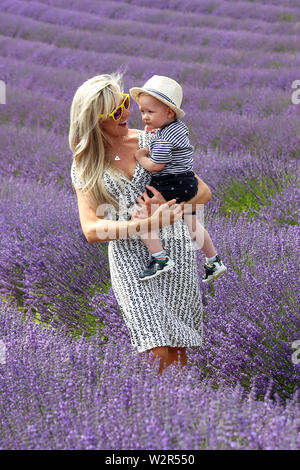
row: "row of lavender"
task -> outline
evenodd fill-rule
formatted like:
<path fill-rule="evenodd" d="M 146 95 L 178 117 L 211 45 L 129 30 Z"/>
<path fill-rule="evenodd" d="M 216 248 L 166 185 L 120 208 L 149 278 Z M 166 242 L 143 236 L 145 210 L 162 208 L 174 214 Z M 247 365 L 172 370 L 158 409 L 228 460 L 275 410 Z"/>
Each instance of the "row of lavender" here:
<path fill-rule="evenodd" d="M 236 19 L 244 18 L 247 17 L 255 19 L 261 19 L 268 22 L 285 20 L 285 14 L 292 14 L 295 22 L 299 16 L 298 6 L 294 0 L 285 2 L 284 6 L 275 1 L 276 2 L 269 1 L 261 2 L 260 0 L 253 5 L 251 1 L 250 2 L 246 0 L 242 1 L 226 0 L 217 4 L 212 0 L 205 0 L 200 3 L 196 0 L 188 0 L 185 5 L 175 0 L 168 0 L 162 4 L 158 0 L 154 0 L 152 4 L 154 8 L 165 9 L 174 9 L 178 12 L 184 12 L 187 10 L 194 13 L 212 13 L 216 16 L 230 16 Z M 139 7 L 141 3 L 140 0 L 124 0 L 122 2 Z"/>
<path fill-rule="evenodd" d="M 274 72 L 266 70 L 256 71 L 246 70 L 234 73 L 230 68 L 217 68 L 213 66 L 208 66 L 196 68 L 181 66 L 181 73 L 188 78 L 189 83 L 183 83 L 185 91 L 185 107 L 191 107 L 197 93 L 197 99 L 198 111 L 208 109 L 212 110 L 216 107 L 218 111 L 232 111 L 239 115 L 252 115 L 257 113 L 257 118 L 267 117 L 272 113 L 277 114 L 281 111 L 295 108 L 292 104 L 292 92 L 297 95 L 292 87 L 295 70 L 287 70 L 272 78 Z M 10 85 L 26 89 L 32 84 L 31 88 L 56 98 L 62 98 L 69 101 L 79 80 L 83 79 L 100 71 L 93 61 L 97 57 L 97 53 L 86 53 L 85 59 L 81 59 L 76 53 L 67 49 L 57 51 L 55 57 L 53 47 L 38 47 L 37 44 L 23 41 L 1 40 L 2 57 L 1 66 L 3 77 Z M 141 76 L 147 65 L 146 59 L 133 59 L 127 60 L 126 85 L 142 81 Z M 106 74 L 107 70 L 122 68 L 126 57 L 107 54 L 102 57 L 106 60 L 103 69 Z M 167 67 L 180 68 L 180 62 L 160 64 L 154 61 L 159 73 L 166 73 Z M 196 108 L 192 108 L 189 114 L 191 119 L 197 123 L 195 112 Z M 71 69 L 79 66 L 81 60 L 81 72 L 75 72 Z M 231 84 L 226 90 L 222 90 L 230 80 Z M 218 82 L 217 74 L 222 74 Z M 56 88 L 54 82 L 58 83 Z M 193 80 L 198 75 L 197 80 Z"/>
<path fill-rule="evenodd" d="M 241 152 L 250 151 L 254 154 L 264 157 L 267 153 L 269 158 L 281 156 L 296 157 L 298 152 L 299 146 L 298 132 L 300 115 L 298 106 L 291 104 L 280 114 L 275 113 L 279 112 L 280 100 L 287 102 L 283 95 L 276 103 L 276 99 L 270 97 L 269 103 L 267 99 L 256 105 L 254 100 L 255 90 L 252 95 L 250 89 L 244 93 L 227 92 L 224 97 L 221 92 L 212 97 L 212 102 L 220 103 L 213 109 L 200 109 L 196 102 L 192 100 L 192 90 L 190 94 L 190 105 L 186 104 L 187 116 L 187 122 L 190 126 L 192 139 L 197 146 L 200 142 L 202 148 L 220 148 L 228 152 L 237 151 Z M 8 82 L 13 88 L 8 89 L 8 102 L 0 117 L 1 124 L 16 124 L 21 123 L 26 126 L 39 125 L 47 129 L 52 129 L 57 133 L 65 135 L 68 129 L 69 103 L 48 96 L 59 82 L 67 82 L 67 74 L 61 71 L 53 73 L 51 69 L 47 68 L 41 72 L 41 67 L 26 65 L 27 76 L 19 76 L 23 64 L 18 68 L 19 62 L 11 63 L 7 66 Z M 132 106 L 132 127 L 140 127 L 141 123 L 137 107 Z M 33 92 L 12 86 L 14 82 L 21 82 L 29 87 L 30 83 L 38 92 Z M 209 101 L 208 90 L 203 98 L 203 103 Z M 256 115 L 255 108 L 260 108 L 263 117 Z M 67 94 L 75 92 L 76 87 L 68 89 Z M 77 77 L 87 78 L 89 74 L 78 74 Z M 55 93 L 62 95 L 64 90 L 60 89 Z M 245 114 L 241 114 L 237 111 L 244 109 Z M 256 93 L 257 99 L 264 93 Z M 137 79 L 130 82 L 136 83 Z M 72 80 L 75 86 L 74 76 Z"/>
<path fill-rule="evenodd" d="M 232 31 L 239 31 L 268 34 L 296 35 L 299 31 L 299 24 L 290 22 L 268 23 L 256 19 L 244 18 L 240 21 L 230 17 L 202 15 L 193 15 L 182 23 L 182 14 L 173 17 L 177 27 L 171 30 L 163 24 L 164 12 L 160 10 L 142 10 L 142 16 L 139 22 L 129 19 L 124 19 L 124 14 L 116 16 L 115 12 L 103 9 L 99 11 L 104 2 L 97 5 L 99 9 L 91 8 L 89 1 L 84 4 L 78 1 L 71 3 L 72 10 L 66 8 L 68 2 L 54 2 L 50 5 L 34 2 L 29 3 L 20 0 L 16 2 L 3 2 L 2 9 L 8 12 L 25 15 L 37 20 L 56 24 L 61 23 L 81 29 L 85 29 L 111 33 L 123 34 L 127 36 L 146 36 L 171 42 L 174 37 L 181 41 L 188 41 L 194 45 L 201 36 L 201 32 L 197 28 L 200 23 L 202 28 L 211 28 Z M 194 23 L 196 18 L 198 23 L 191 28 L 186 26 L 190 18 Z M 137 13 L 141 13 L 140 8 Z"/>
<path fill-rule="evenodd" d="M 62 329 L 42 328 L 28 320 L 24 323 L 14 309 L 1 304 L 0 327 L 6 346 L 6 365 L 0 364 L 0 420 L 1 424 L 0 449 L 190 449 L 298 449 L 300 444 L 297 423 L 300 419 L 297 395 L 284 406 L 271 400 L 272 384 L 270 385 L 263 402 L 257 401 L 256 383 L 252 381 L 251 393 L 248 397 L 241 386 L 227 386 L 222 383 L 217 391 L 210 380 L 199 381 L 199 367 L 195 364 L 183 374 L 171 367 L 161 378 L 141 357 L 133 353 L 127 342 L 122 345 L 103 345 L 96 335 L 90 340 L 74 340 Z"/>
<path fill-rule="evenodd" d="M 148 9 L 144 2 L 86 1 L 84 7 L 91 15 L 80 12 L 83 4 L 77 0 L 45 0 L 41 2 L 1 2 L 0 75 L 8 84 L 8 101 L 0 114 L 1 243 L 0 258 L 2 304 L 0 319 L 7 360 L 5 365 L 0 365 L 2 425 L 0 432 L 0 448 L 163 448 L 167 449 L 226 448 L 299 448 L 297 386 L 300 368 L 292 359 L 293 345 L 299 331 L 297 285 L 299 274 L 297 265 L 289 266 L 299 248 L 296 208 L 299 204 L 296 157 L 299 152 L 299 110 L 290 102 L 291 84 L 296 78 L 298 63 L 294 51 L 299 11 L 290 0 L 285 8 L 262 4 L 257 25 L 264 24 L 272 37 L 257 35 L 252 39 L 243 30 L 254 28 L 256 20 L 231 20 L 225 17 L 233 8 L 233 2 L 221 1 L 222 8 L 200 14 L 181 13 L 179 2 L 165 2 L 172 10 Z M 109 288 L 106 245 L 88 245 L 81 232 L 74 193 L 71 191 L 69 173 L 71 161 L 67 143 L 69 105 L 76 87 L 89 76 L 99 73 L 99 59 L 102 72 L 111 72 L 126 63 L 125 87 L 141 83 L 153 73 L 169 74 L 170 68 L 184 87 L 187 120 L 196 144 L 196 170 L 212 188 L 214 196 L 206 211 L 207 225 L 229 268 L 227 277 L 218 281 L 215 289 L 203 288 L 205 316 L 205 343 L 203 349 L 190 352 L 190 363 L 185 377 L 171 369 L 160 379 L 131 351 L 127 332 L 113 294 Z M 157 39 L 172 42 L 181 60 L 154 54 L 159 43 L 139 42 L 143 47 L 131 49 L 142 26 L 148 39 L 154 31 Z M 27 323 L 23 323 L 15 307 L 8 309 L 6 301 L 12 298 L 26 311 Z M 47 322 L 51 319 L 56 330 L 31 323 L 31 316 Z M 202 40 L 206 41 L 198 50 L 205 63 L 195 63 L 195 44 Z M 235 35 L 213 30 L 234 23 Z M 223 217 L 242 207 L 248 212 L 242 217 Z M 133 107 L 131 124 L 141 127 L 137 109 Z M 72 339 L 70 330 L 78 335 L 78 329 L 85 331 L 90 338 Z M 195 42 L 185 26 L 193 17 Z M 104 51 L 103 46 L 108 37 L 116 51 Z M 172 22 L 168 39 L 164 33 L 165 23 Z M 190 12 L 195 11 L 199 2 L 189 1 Z M 257 57 L 257 68 L 242 70 L 253 65 L 253 55 Z M 207 29 L 201 30 L 198 23 L 205 18 Z M 261 52 L 253 54 L 255 44 L 263 46 Z M 178 45 L 174 39 L 177 35 L 187 46 Z M 238 2 L 242 12 L 250 2 Z M 121 40 L 127 54 L 119 54 Z M 250 3 L 249 17 L 256 18 Z M 212 44 L 222 47 L 213 54 Z M 104 335 L 111 341 L 100 345 Z M 205 8 L 212 6 L 212 2 L 202 2 Z M 249 212 L 257 218 L 249 222 Z M 170 379 L 174 385 L 173 392 L 169 390 Z M 126 17 L 132 27 L 127 31 Z M 293 396 L 293 401 L 279 402 Z"/>
<path fill-rule="evenodd" d="M 48 102 L 41 101 L 37 112 L 42 108 L 44 115 L 42 123 L 45 127 L 35 127 L 36 110 L 31 107 L 32 103 L 24 98 L 24 94 L 19 90 L 16 95 L 15 106 L 19 103 L 22 112 L 18 112 L 16 116 L 16 127 L 11 124 L 0 126 L 1 147 L 0 152 L 1 169 L 0 174 L 3 180 L 13 176 L 31 182 L 54 183 L 71 195 L 70 174 L 71 157 L 65 137 L 56 134 L 52 127 L 51 117 L 65 112 L 65 104 L 56 101 L 51 111 Z M 255 158 L 249 151 L 244 153 L 234 152 L 229 154 L 223 151 L 212 150 L 206 151 L 198 148 L 196 155 L 195 169 L 202 178 L 207 181 L 213 192 L 213 200 L 208 207 L 217 210 L 230 195 L 238 198 L 237 194 L 230 194 L 229 189 L 238 181 L 244 185 L 245 190 L 251 191 L 251 181 L 261 181 L 265 183 L 260 187 L 262 194 L 256 193 L 255 197 L 259 206 L 269 203 L 263 197 L 267 197 L 281 191 L 289 186 L 296 188 L 297 178 L 297 160 L 291 159 L 284 155 L 279 158 L 262 158 L 263 154 Z M 297 215 L 295 210 L 293 223 L 297 223 Z M 51 126 L 51 130 L 47 130 L 47 123 Z M 28 109 L 32 110 L 31 114 L 27 114 Z"/>
<path fill-rule="evenodd" d="M 238 48 L 235 41 L 235 49 L 223 49 L 213 55 L 211 47 L 207 47 L 204 56 L 205 63 L 194 63 L 195 57 L 190 55 L 191 47 L 172 47 L 171 56 L 168 47 L 165 60 L 157 59 L 152 58 L 163 48 L 158 46 L 161 42 L 138 40 L 139 50 L 136 49 L 137 39 L 124 36 L 74 30 L 44 23 L 33 22 L 20 16 L 3 14 L 1 32 L 9 36 L 1 36 L 1 47 L 3 78 L 12 86 L 31 89 L 43 94 L 66 99 L 69 103 L 77 85 L 89 76 L 99 73 L 98 59 L 101 51 L 101 71 L 106 72 L 119 68 L 126 63 L 126 87 L 143 82 L 148 76 L 149 61 L 146 56 L 151 57 L 151 63 L 160 74 L 167 74 L 170 68 L 185 87 L 185 106 L 187 110 L 187 120 L 191 125 L 194 135 L 203 147 L 221 147 L 227 151 L 248 149 L 253 153 L 266 152 L 271 155 L 296 155 L 298 146 L 297 130 L 299 125 L 298 108 L 291 103 L 292 83 L 297 75 L 298 65 L 296 54 L 261 52 L 257 54 Z M 55 108 L 60 105 L 44 98 L 44 104 L 49 110 L 46 116 L 38 106 L 34 106 L 35 112 L 26 117 L 28 126 L 36 122 L 35 116 L 41 116 L 47 127 L 53 125 L 64 134 L 68 117 L 66 105 L 63 113 L 59 113 L 59 118 L 62 123 L 58 123 Z M 3 10 L 31 8 L 29 14 L 33 15 L 36 4 L 31 2 L 18 2 L 14 4 L 3 4 Z M 16 122 L 23 113 L 12 98 L 10 102 L 13 109 L 19 112 L 10 114 L 10 108 L 6 108 L 5 120 Z M 39 103 L 41 97 L 24 93 L 24 98 L 20 103 L 31 100 Z M 112 53 L 114 46 L 118 52 L 121 39 L 123 51 L 131 55 Z M 267 37 L 261 35 L 260 42 L 255 42 L 253 46 L 261 48 Z M 133 124 L 138 126 L 140 122 L 135 108 Z M 108 40 L 110 44 L 110 54 L 104 53 Z M 198 48 L 194 48 L 195 54 L 203 60 Z M 272 129 L 278 129 L 276 136 L 272 136 Z M 42 39 L 43 45 L 31 39 Z M 172 60 L 172 52 L 175 58 L 179 56 L 182 60 Z M 273 47 L 276 38 L 272 37 L 270 43 Z M 195 93 L 199 94 L 201 88 L 199 99 L 195 100 Z M 276 73 L 267 67 L 276 67 Z M 285 35 L 285 40 L 290 44 L 290 39 Z M 15 36 L 27 38 L 15 40 Z M 38 11 L 44 5 L 38 4 Z M 216 58 L 209 63 L 209 57 Z M 278 41 L 282 41 L 282 36 L 278 36 Z M 78 46 L 83 53 L 78 54 Z M 189 60 L 182 63 L 183 58 Z M 51 16 L 55 19 L 54 11 Z"/>
<path fill-rule="evenodd" d="M 181 46 L 178 41 L 174 51 L 170 48 L 161 51 L 162 57 L 157 47 L 167 40 L 171 44 L 176 38 L 171 36 L 154 38 L 151 30 L 137 41 L 138 33 L 136 33 L 136 37 L 119 34 L 117 23 L 115 27 L 115 31 L 105 32 L 95 30 L 75 29 L 67 24 L 63 29 L 58 23 L 53 24 L 53 15 L 48 20 L 47 16 L 42 22 L 30 18 L 33 16 L 32 10 L 26 11 L 28 18 L 18 15 L 20 7 L 16 1 L 15 9 L 10 3 L 1 5 L 1 33 L 7 35 L 35 40 L 36 39 L 42 42 L 53 42 L 59 46 L 68 45 L 73 48 L 85 50 L 89 49 L 103 52 L 104 38 L 111 43 L 111 52 L 119 52 L 121 37 L 123 38 L 122 47 L 123 53 L 131 55 L 137 52 L 146 56 L 156 56 L 164 58 L 167 53 L 172 57 L 177 51 L 186 53 L 185 60 L 196 61 L 201 60 L 201 54 L 197 50 L 198 46 L 207 46 L 225 49 L 252 50 L 260 49 L 265 52 L 280 53 L 295 53 L 297 49 L 297 35 L 269 34 L 271 35 L 257 34 L 240 31 L 239 32 L 219 31 L 213 28 L 200 28 L 197 34 L 193 34 L 193 41 L 188 48 Z M 64 12 L 60 13 L 62 25 L 64 22 Z M 15 13 L 6 13 L 6 11 Z M 61 12 L 65 10 L 57 10 Z"/>
<path fill-rule="evenodd" d="M 136 22 L 156 23 L 186 27 L 187 23 L 192 29 L 206 25 L 218 28 L 223 28 L 233 30 L 240 30 L 249 29 L 255 31 L 261 29 L 262 33 L 267 34 L 278 29 L 281 33 L 289 30 L 289 34 L 298 30 L 297 20 L 299 15 L 297 0 L 293 0 L 294 4 L 288 4 L 288 0 L 286 0 L 284 6 L 274 7 L 270 1 L 268 5 L 259 7 L 259 1 L 252 6 L 249 1 L 237 2 L 223 1 L 217 5 L 213 0 L 200 3 L 196 1 L 198 12 L 185 6 L 187 3 L 173 2 L 171 8 L 167 8 L 170 3 L 166 2 L 162 3 L 157 0 L 151 7 L 143 1 L 137 0 L 133 2 L 129 1 L 116 1 L 104 0 L 100 3 L 94 0 L 88 0 L 83 4 L 78 0 L 44 0 L 34 1 L 28 0 L 31 4 L 42 3 L 49 6 L 54 6 L 68 10 L 71 16 L 74 10 L 88 12 L 94 15 L 121 20 L 132 20 Z M 214 7 L 214 11 L 209 12 L 209 7 Z M 216 13 L 219 6 L 223 11 L 218 10 L 218 15 Z M 262 16 L 262 7 L 265 12 Z"/>
<path fill-rule="evenodd" d="M 280 43 L 274 48 L 274 40 L 278 42 L 281 36 L 271 37 L 273 47 L 268 47 L 264 44 L 263 50 L 259 50 L 253 55 L 253 49 L 241 47 L 234 41 L 233 45 L 225 44 L 219 52 L 214 44 L 210 44 L 210 40 L 204 37 L 196 38 L 194 46 L 188 47 L 179 43 L 168 50 L 163 49 L 161 55 L 167 60 L 179 60 L 185 63 L 194 62 L 193 66 L 203 63 L 221 65 L 235 67 L 243 65 L 245 67 L 253 66 L 259 68 L 279 68 L 285 65 L 290 67 L 299 63 L 299 59 L 295 52 L 295 35 L 290 50 L 280 51 L 285 47 Z M 157 58 L 159 48 L 166 42 L 172 44 L 175 38 L 167 36 L 166 38 L 154 29 L 146 30 L 137 45 L 136 40 L 139 35 L 139 31 L 130 37 L 126 36 L 119 31 L 118 24 L 113 23 L 108 31 L 96 31 L 92 34 L 89 27 L 88 33 L 83 29 L 74 33 L 71 27 L 66 28 L 63 32 L 56 26 L 52 25 L 49 18 L 44 24 L 45 32 L 44 42 L 49 43 L 50 41 L 59 47 L 68 47 L 74 49 L 77 44 L 84 45 L 84 49 L 100 52 L 108 52 L 104 42 L 111 42 L 111 53 L 118 52 L 121 39 L 124 44 L 122 54 L 132 56 L 134 51 L 142 51 L 143 57 Z M 9 36 L 22 38 L 33 41 L 38 38 L 37 33 L 40 23 L 36 21 L 27 20 L 24 26 L 20 16 L 3 14 L 1 33 Z M 262 47 L 263 38 L 259 37 L 261 41 L 257 41 L 253 44 L 253 48 Z M 78 14 L 78 23 L 82 26 L 82 15 Z M 95 34 L 100 43 L 92 42 Z M 62 22 L 67 22 L 68 16 L 62 18 Z M 289 36 L 285 36 L 286 40 L 290 41 Z M 151 39 L 154 34 L 155 40 Z M 1 9 L 5 9 L 2 4 Z M 72 24 L 68 25 L 74 27 Z"/>
<path fill-rule="evenodd" d="M 0 363 L 0 449 L 85 449 L 164 449 L 169 450 L 192 449 L 298 449 L 300 444 L 298 428 L 299 418 L 298 394 L 284 405 L 271 399 L 272 387 L 271 382 L 264 401 L 257 401 L 256 381 L 252 380 L 250 396 L 246 394 L 242 386 L 227 386 L 221 382 L 217 390 L 209 379 L 199 380 L 199 368 L 197 364 L 191 365 L 184 375 L 171 366 L 162 377 L 157 376 L 156 368 L 152 368 L 138 355 L 133 353 L 126 338 L 124 343 L 103 345 L 96 334 L 90 341 L 73 339 L 62 329 L 42 328 L 28 319 L 25 323 L 16 310 L 2 304 L 0 308 L 0 330 L 6 346 L 6 364 Z"/>

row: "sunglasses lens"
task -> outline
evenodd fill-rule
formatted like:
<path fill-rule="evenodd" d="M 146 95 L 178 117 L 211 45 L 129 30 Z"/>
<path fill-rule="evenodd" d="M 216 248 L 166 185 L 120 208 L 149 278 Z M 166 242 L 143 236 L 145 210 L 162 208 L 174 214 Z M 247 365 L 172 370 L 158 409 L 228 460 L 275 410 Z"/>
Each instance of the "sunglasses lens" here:
<path fill-rule="evenodd" d="M 118 107 L 116 111 L 115 111 L 113 116 L 115 120 L 119 120 L 121 118 L 122 114 L 122 109 L 120 106 L 119 109 Z"/>
<path fill-rule="evenodd" d="M 115 121 L 119 120 L 122 116 L 123 112 L 123 107 L 125 107 L 125 109 L 128 109 L 130 104 L 130 100 L 129 97 L 126 97 L 126 98 L 122 103 L 116 110 L 113 115 L 113 117 Z"/>

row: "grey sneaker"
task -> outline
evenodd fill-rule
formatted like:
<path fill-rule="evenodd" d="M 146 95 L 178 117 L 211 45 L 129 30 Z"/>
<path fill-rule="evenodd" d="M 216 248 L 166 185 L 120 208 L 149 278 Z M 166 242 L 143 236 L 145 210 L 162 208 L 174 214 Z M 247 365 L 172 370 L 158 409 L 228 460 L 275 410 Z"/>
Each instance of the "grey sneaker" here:
<path fill-rule="evenodd" d="M 216 255 L 216 259 L 215 261 L 211 263 L 207 263 L 204 265 L 205 273 L 202 278 L 202 282 L 205 283 L 210 282 L 219 277 L 227 271 L 227 269 L 220 257 L 219 255 Z"/>
<path fill-rule="evenodd" d="M 174 262 L 167 255 L 167 258 L 163 260 L 156 259 L 155 257 L 151 256 L 151 259 L 148 265 L 145 270 L 145 271 L 140 274 L 139 279 L 143 281 L 151 279 L 156 277 L 168 271 L 173 268 L 174 264 Z"/>

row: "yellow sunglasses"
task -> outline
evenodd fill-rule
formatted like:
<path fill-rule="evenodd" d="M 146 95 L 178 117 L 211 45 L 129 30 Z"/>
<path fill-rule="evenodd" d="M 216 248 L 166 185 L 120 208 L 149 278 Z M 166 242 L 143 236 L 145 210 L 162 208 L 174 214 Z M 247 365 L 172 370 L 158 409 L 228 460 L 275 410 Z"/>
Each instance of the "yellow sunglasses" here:
<path fill-rule="evenodd" d="M 122 102 L 116 109 L 111 112 L 108 116 L 113 118 L 114 121 L 116 121 L 120 120 L 123 114 L 123 109 L 129 109 L 130 105 L 130 95 L 128 94 L 122 94 L 122 95 L 124 98 Z M 102 114 L 98 117 L 102 118 L 106 115 Z"/>

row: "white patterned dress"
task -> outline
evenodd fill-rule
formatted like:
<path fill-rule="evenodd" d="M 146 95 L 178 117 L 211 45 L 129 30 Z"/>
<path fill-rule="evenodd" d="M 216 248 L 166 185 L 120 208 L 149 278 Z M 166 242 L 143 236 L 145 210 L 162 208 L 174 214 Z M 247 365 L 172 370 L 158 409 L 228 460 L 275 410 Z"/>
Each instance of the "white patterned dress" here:
<path fill-rule="evenodd" d="M 153 348 L 162 346 L 183 347 L 198 347 L 202 345 L 203 330 L 202 325 L 202 303 L 196 264 L 196 260 L 188 228 L 182 220 L 178 220 L 172 225 L 163 228 L 158 232 L 164 248 L 173 260 L 175 265 L 173 269 L 153 279 L 146 281 L 139 281 L 139 275 L 149 261 L 150 257 L 149 251 L 137 235 L 131 238 L 116 240 L 109 242 L 108 251 L 112 288 L 119 305 L 129 332 L 132 345 L 140 352 Z M 145 185 L 150 183 L 151 174 L 137 162 L 135 172 L 131 180 L 122 175 L 120 184 L 109 172 L 105 172 L 103 176 L 107 190 L 120 202 L 130 210 L 136 202 L 137 197 L 144 193 Z M 138 131 L 140 148 L 147 146 L 151 136 L 143 131 Z M 75 162 L 73 161 L 71 172 L 72 182 L 79 190 L 82 186 L 76 174 Z M 120 221 L 129 219 L 131 215 L 119 213 L 117 217 Z"/>

